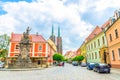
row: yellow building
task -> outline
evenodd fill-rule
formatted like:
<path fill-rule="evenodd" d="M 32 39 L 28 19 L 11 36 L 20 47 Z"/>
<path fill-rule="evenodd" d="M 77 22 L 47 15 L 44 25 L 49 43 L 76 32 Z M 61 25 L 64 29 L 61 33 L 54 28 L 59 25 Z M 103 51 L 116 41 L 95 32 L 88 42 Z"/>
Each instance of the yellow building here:
<path fill-rule="evenodd" d="M 57 51 L 57 49 L 54 43 L 51 39 L 47 39 L 49 40 L 47 41 L 49 45 L 48 46 L 48 63 L 50 66 L 53 62 L 53 56 Z"/>
<path fill-rule="evenodd" d="M 83 55 L 85 57 L 83 61 L 81 62 L 86 62 L 86 43 L 84 41 L 80 47 L 80 55 Z"/>

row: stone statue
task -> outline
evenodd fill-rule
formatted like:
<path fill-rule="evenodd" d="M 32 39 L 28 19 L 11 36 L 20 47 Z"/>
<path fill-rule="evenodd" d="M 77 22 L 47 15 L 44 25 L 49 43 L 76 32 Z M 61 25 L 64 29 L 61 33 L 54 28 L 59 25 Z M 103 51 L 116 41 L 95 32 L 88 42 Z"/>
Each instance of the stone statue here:
<path fill-rule="evenodd" d="M 29 33 L 31 29 L 28 27 L 27 26 L 26 32 L 23 32 L 23 35 L 19 44 L 20 48 L 20 54 L 19 54 L 17 59 L 15 63 L 12 67 L 13 68 L 28 68 L 37 67 L 36 64 L 32 63 L 31 59 L 30 58 L 29 54 L 31 43 L 29 37 Z M 11 66 L 10 65 L 10 67 L 11 67 Z"/>
<path fill-rule="evenodd" d="M 20 53 L 23 59 L 27 58 L 27 57 L 29 54 L 30 46 L 29 33 L 30 30 L 32 30 L 28 27 L 26 30 L 26 32 L 23 32 L 23 36 L 20 42 Z"/>
<path fill-rule="evenodd" d="M 30 31 L 31 31 L 30 27 L 27 27 L 26 32 L 26 33 L 28 36 Z"/>

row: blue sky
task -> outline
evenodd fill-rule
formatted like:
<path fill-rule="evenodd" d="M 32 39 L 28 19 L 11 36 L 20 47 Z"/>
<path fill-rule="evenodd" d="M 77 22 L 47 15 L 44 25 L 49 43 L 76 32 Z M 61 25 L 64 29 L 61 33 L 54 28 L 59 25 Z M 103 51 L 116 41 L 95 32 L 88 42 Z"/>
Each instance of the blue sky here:
<path fill-rule="evenodd" d="M 52 25 L 53 23 L 54 27 L 54 33 L 57 37 L 57 29 L 59 25 L 60 25 L 62 40 L 63 38 L 63 51 L 64 53 L 69 50 L 75 51 L 76 50 L 79 48 L 84 40 L 97 25 L 100 26 L 105 23 L 108 19 L 114 15 L 114 11 L 119 9 L 120 8 L 119 3 L 120 5 L 120 0 L 77 0 L 0 0 L 0 34 L 8 33 L 10 36 L 11 32 L 18 33 L 23 33 L 23 32 L 29 25 L 32 29 L 31 33 L 33 34 L 37 32 L 42 35 L 46 40 L 50 38 Z"/>

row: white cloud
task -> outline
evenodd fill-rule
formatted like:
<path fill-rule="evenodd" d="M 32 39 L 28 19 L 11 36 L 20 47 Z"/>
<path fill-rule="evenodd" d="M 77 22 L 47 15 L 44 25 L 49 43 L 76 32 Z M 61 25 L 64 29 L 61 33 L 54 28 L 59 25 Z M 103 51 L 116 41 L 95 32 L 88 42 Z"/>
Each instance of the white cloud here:
<path fill-rule="evenodd" d="M 99 0 L 95 2 L 94 6 L 96 7 L 95 10 L 101 12 L 99 11 L 103 11 L 109 8 L 116 8 L 116 9 L 120 8 L 119 4 L 120 6 L 120 0 L 115 0 L 117 1 L 111 0 L 108 1 L 104 0 Z"/>
<path fill-rule="evenodd" d="M 14 28 L 14 26 L 18 25 L 18 23 L 14 18 L 7 15 L 3 15 L 1 16 L 0 17 L 0 34 L 5 33 L 9 33 L 9 34 L 13 31 L 14 31 L 15 26 Z"/>
<path fill-rule="evenodd" d="M 95 27 L 94 26 L 88 22 L 85 22 L 85 21 L 81 19 L 81 14 L 83 14 L 90 10 L 94 11 L 98 11 L 102 13 L 105 13 L 101 11 L 103 11 L 108 8 L 111 7 L 116 8 L 120 7 L 118 6 L 120 2 L 120 1 L 118 2 L 119 1 L 110 0 L 106 2 L 103 2 L 106 0 L 96 0 L 98 1 L 92 0 L 79 0 L 79 4 L 71 3 L 67 5 L 63 4 L 68 1 L 66 0 L 61 0 L 63 1 L 57 0 L 34 0 L 35 2 L 28 3 L 23 1 L 19 2 L 15 3 L 17 2 L 12 3 L 12 2 L 1 3 L 4 10 L 7 11 L 7 14 L 0 16 L 0 33 L 8 32 L 6 33 L 15 32 L 20 32 L 22 33 L 25 28 L 25 27 L 29 26 L 32 27 L 33 32 L 39 32 L 42 34 L 47 35 L 47 39 L 51 34 L 51 29 L 50 28 L 46 28 L 46 25 L 50 24 L 49 25 L 48 27 L 52 27 L 50 26 L 55 23 L 51 23 L 54 22 L 62 25 L 60 26 L 62 31 L 60 31 L 65 33 L 64 35 L 62 32 L 63 44 L 65 50 L 69 48 L 72 50 L 72 49 L 76 49 L 81 45 L 76 44 L 82 37 L 82 41 L 90 32 L 91 28 Z M 70 40 L 74 39 L 75 37 L 76 41 L 74 41 L 76 46 L 71 46 L 73 45 L 73 41 Z M 3 30 L 6 29 L 6 31 Z M 110 4 L 111 3 L 113 4 Z"/>

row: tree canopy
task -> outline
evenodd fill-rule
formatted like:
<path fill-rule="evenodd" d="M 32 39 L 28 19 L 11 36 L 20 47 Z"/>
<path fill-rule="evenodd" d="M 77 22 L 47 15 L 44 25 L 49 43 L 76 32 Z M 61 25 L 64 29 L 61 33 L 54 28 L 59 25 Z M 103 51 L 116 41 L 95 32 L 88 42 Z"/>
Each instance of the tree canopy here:
<path fill-rule="evenodd" d="M 57 53 L 53 55 L 53 60 L 60 61 L 64 60 L 64 58 L 61 54 Z"/>
<path fill-rule="evenodd" d="M 83 55 L 79 55 L 81 56 L 77 56 L 73 58 L 73 61 L 81 61 L 85 58 L 84 57 Z"/>

